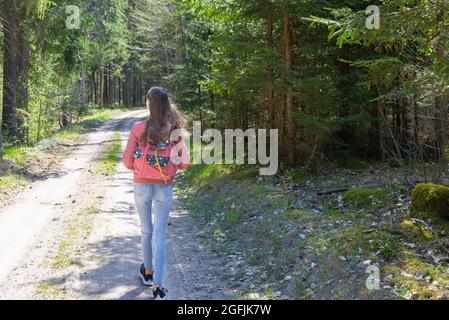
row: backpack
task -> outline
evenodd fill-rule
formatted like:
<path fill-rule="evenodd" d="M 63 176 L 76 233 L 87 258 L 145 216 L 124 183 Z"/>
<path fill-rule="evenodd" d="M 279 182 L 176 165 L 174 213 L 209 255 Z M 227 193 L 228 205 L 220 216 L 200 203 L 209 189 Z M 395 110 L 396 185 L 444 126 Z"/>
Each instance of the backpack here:
<path fill-rule="evenodd" d="M 172 180 L 176 174 L 180 163 L 178 144 L 173 141 L 167 141 L 158 145 L 153 143 L 140 143 L 133 153 L 134 159 L 134 170 L 136 175 L 143 178 L 155 180 L 163 180 L 165 184 Z"/>

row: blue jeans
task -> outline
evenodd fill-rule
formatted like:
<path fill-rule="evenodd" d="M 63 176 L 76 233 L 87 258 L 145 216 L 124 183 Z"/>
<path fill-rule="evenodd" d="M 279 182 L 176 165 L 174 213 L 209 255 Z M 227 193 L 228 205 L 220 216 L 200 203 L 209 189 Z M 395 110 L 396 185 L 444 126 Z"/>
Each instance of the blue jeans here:
<path fill-rule="evenodd" d="M 147 184 L 134 183 L 134 197 L 141 224 L 142 239 L 141 237 L 145 269 L 154 269 L 154 285 L 162 285 L 165 255 L 165 241 L 166 231 L 168 223 L 168 219 L 172 204 L 173 196 L 173 186 L 169 185 Z M 154 227 L 153 229 L 152 213 L 153 201 L 154 203 Z"/>

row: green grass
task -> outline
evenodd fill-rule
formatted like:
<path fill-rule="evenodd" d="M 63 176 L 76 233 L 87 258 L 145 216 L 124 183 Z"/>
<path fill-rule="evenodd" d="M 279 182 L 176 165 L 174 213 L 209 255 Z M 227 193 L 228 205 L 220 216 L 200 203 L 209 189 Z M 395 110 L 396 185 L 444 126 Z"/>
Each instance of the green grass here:
<path fill-rule="evenodd" d="M 80 122 L 70 125 L 54 135 L 54 139 L 61 143 L 65 143 L 71 141 L 75 139 L 80 135 L 84 133 L 91 128 L 99 126 L 112 118 L 115 112 L 113 110 L 107 109 L 100 110 L 95 108 L 90 115 L 81 118 Z"/>
<path fill-rule="evenodd" d="M 80 135 L 84 133 L 89 129 L 93 127 L 98 126 L 112 118 L 115 112 L 115 111 L 107 109 L 102 110 L 94 109 L 90 115 L 81 118 L 79 122 L 68 126 L 62 130 L 56 133 L 52 136 L 42 140 L 34 146 L 10 146 L 6 147 L 2 156 L 3 159 L 11 161 L 15 166 L 20 167 L 24 166 L 26 157 L 23 155 L 31 155 L 36 152 L 48 150 L 50 145 L 50 147 L 59 143 L 68 143 L 78 139 Z"/>
<path fill-rule="evenodd" d="M 64 239 L 59 243 L 57 252 L 50 264 L 51 268 L 54 270 L 63 269 L 78 263 L 77 259 L 74 255 L 77 243 L 80 237 L 83 237 L 91 233 L 92 228 L 93 218 L 95 214 L 99 212 L 99 209 L 94 205 L 89 207 L 82 210 L 77 214 L 75 218 L 68 227 L 67 232 Z"/>
<path fill-rule="evenodd" d="M 39 283 L 39 284 L 36 288 L 35 292 L 35 296 L 47 300 L 54 300 L 58 298 L 62 292 L 62 286 L 53 281 L 47 281 Z"/>
<path fill-rule="evenodd" d="M 349 206 L 354 209 L 362 209 L 366 210 L 371 211 L 383 208 L 393 200 L 393 196 L 390 190 L 386 189 L 374 188 L 356 188 L 348 190 L 344 194 L 344 199 Z"/>
<path fill-rule="evenodd" d="M 18 185 L 23 186 L 26 182 L 24 177 L 21 175 L 16 174 L 9 172 L 6 175 L 0 176 L 0 191 L 6 190 L 14 188 Z"/>
<path fill-rule="evenodd" d="M 222 223 L 225 229 L 226 228 L 230 228 L 246 218 L 246 216 L 245 212 L 241 209 L 238 210 L 231 208 L 225 210 L 224 214 L 224 218 Z"/>
<path fill-rule="evenodd" d="M 232 170 L 231 166 L 225 165 L 214 164 L 212 165 L 197 165 L 193 166 L 186 171 L 185 176 L 188 182 L 197 185 L 201 185 L 207 182 L 209 182 L 215 179 L 221 178 L 227 175 L 231 174 Z"/>
<path fill-rule="evenodd" d="M 21 146 L 19 147 L 9 147 L 5 148 L 4 154 L 3 157 L 5 160 L 10 160 L 14 165 L 19 166 L 23 166 L 25 161 L 23 161 L 27 158 L 24 156 L 30 148 Z"/>
<path fill-rule="evenodd" d="M 24 159 L 23 155 L 26 153 L 33 152 L 43 149 L 41 145 L 48 144 L 49 140 L 55 143 L 66 143 L 75 139 L 80 135 L 86 132 L 87 130 L 100 125 L 109 120 L 114 116 L 116 110 L 104 109 L 101 110 L 97 109 L 92 109 L 89 115 L 80 118 L 80 122 L 69 125 L 51 136 L 44 139 L 33 146 L 12 146 L 6 147 L 3 156 L 4 159 L 13 161 L 15 165 L 20 166 L 24 165 L 23 159 Z"/>
<path fill-rule="evenodd" d="M 346 169 L 353 170 L 367 170 L 371 168 L 371 166 L 368 162 L 360 160 L 352 159 L 348 159 L 346 160 L 340 161 L 340 166 L 341 166 Z"/>
<path fill-rule="evenodd" d="M 301 169 L 289 169 L 291 170 L 287 170 L 283 175 L 283 177 L 288 179 L 294 183 L 300 184 L 305 182 L 312 177 L 312 174 L 311 173 Z"/>
<path fill-rule="evenodd" d="M 114 173 L 118 163 L 120 159 L 118 155 L 121 149 L 121 137 L 119 132 L 115 132 L 112 137 L 113 142 L 107 149 L 105 152 L 105 156 L 100 160 L 94 172 L 95 175 L 110 175 Z"/>
<path fill-rule="evenodd" d="M 70 256 L 70 252 L 72 248 L 72 245 L 67 241 L 63 241 L 59 243 L 57 255 L 56 253 L 53 263 L 51 264 L 51 268 L 54 270 L 63 269 L 72 265 L 76 265 L 76 260 L 71 258 Z"/>

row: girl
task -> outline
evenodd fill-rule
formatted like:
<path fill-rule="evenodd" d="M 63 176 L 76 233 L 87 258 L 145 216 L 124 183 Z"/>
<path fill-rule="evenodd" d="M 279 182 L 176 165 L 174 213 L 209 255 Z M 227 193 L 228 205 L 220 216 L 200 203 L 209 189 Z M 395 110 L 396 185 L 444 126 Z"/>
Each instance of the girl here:
<path fill-rule="evenodd" d="M 173 179 L 178 169 L 183 170 L 189 166 L 190 160 L 186 145 L 182 137 L 183 130 L 186 124 L 186 119 L 171 102 L 165 89 L 158 87 L 153 87 L 148 92 L 146 98 L 146 105 L 150 116 L 144 121 L 136 123 L 133 127 L 123 157 L 124 165 L 129 169 L 134 171 L 134 197 L 141 224 L 142 244 L 144 261 L 140 269 L 140 275 L 145 285 L 152 286 L 153 292 L 153 299 L 165 299 L 167 291 L 162 285 L 165 254 L 165 236 L 173 195 Z M 152 220 L 152 207 L 154 207 L 154 228 Z M 176 133 L 177 137 L 173 137 Z"/>

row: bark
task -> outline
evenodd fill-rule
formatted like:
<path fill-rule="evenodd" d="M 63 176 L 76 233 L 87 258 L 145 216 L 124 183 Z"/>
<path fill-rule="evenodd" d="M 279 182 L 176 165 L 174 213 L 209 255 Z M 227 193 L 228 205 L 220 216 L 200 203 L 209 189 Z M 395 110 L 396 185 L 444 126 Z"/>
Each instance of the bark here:
<path fill-rule="evenodd" d="M 28 105 L 29 101 L 29 83 L 30 57 L 30 51 L 28 41 L 28 35 L 26 29 L 25 31 L 26 26 L 21 25 L 21 29 L 19 33 L 19 42 L 18 69 L 18 103 L 17 107 L 21 109 L 21 111 L 18 115 L 18 127 L 19 141 L 23 144 L 29 144 L 28 110 L 29 111 Z"/>
<path fill-rule="evenodd" d="M 18 64 L 18 55 L 17 20 L 17 16 L 18 12 L 17 8 L 17 4 L 15 0 L 5 0 L 3 2 L 2 15 L 4 27 L 3 47 L 4 53 L 4 61 L 3 71 L 4 75 L 3 84 L 3 98 L 2 121 L 2 129 L 3 137 L 8 139 L 17 144 L 18 135 L 17 116 L 16 111 L 18 100 L 18 76 L 17 72 Z"/>
<path fill-rule="evenodd" d="M 109 81 L 108 70 L 105 71 L 103 75 L 104 81 L 104 94 L 103 92 L 104 98 L 103 97 L 105 106 L 106 105 L 110 104 L 109 97 Z"/>
<path fill-rule="evenodd" d="M 94 104 L 98 104 L 97 84 L 97 77 L 95 72 L 92 72 L 92 89 L 93 99 Z"/>
<path fill-rule="evenodd" d="M 81 71 L 80 74 L 80 101 L 81 107 L 85 106 L 87 104 L 87 100 L 86 83 L 86 76 L 85 71 Z"/>
<path fill-rule="evenodd" d="M 118 102 L 119 106 L 122 106 L 122 80 L 121 76 L 119 76 L 118 81 Z"/>
<path fill-rule="evenodd" d="M 112 105 L 114 101 L 113 100 L 113 95 L 114 83 L 112 73 L 112 64 L 109 64 L 108 77 L 108 104 L 111 105 Z"/>
<path fill-rule="evenodd" d="M 267 115 L 267 123 L 269 129 L 274 128 L 274 122 L 273 115 L 274 117 L 273 108 L 274 108 L 273 103 L 274 94 L 273 93 L 273 65 L 270 63 L 267 67 L 267 73 L 268 83 L 266 87 L 265 96 L 265 101 L 266 107 L 265 107 Z M 273 17 L 271 13 L 267 19 L 267 43 L 269 50 L 273 49 Z"/>
<path fill-rule="evenodd" d="M 289 82 L 290 73 L 292 60 L 291 55 L 291 44 L 290 23 L 290 19 L 287 6 L 286 8 L 285 6 L 283 14 L 283 51 L 284 55 L 285 69 L 284 73 L 285 81 L 287 87 L 285 95 L 285 117 L 286 135 L 284 140 L 285 144 L 284 150 L 286 157 L 286 165 L 292 165 L 294 161 L 294 133 L 292 120 L 293 100 L 292 92 L 292 88 Z"/>
<path fill-rule="evenodd" d="M 104 105 L 104 67 L 100 67 L 99 71 L 98 72 L 98 87 L 97 94 L 98 92 L 98 97 L 97 102 L 98 100 L 98 105 L 101 109 Z"/>
<path fill-rule="evenodd" d="M 135 77 L 133 77 L 132 82 L 132 94 L 133 92 L 132 101 L 132 105 L 135 107 L 137 104 L 137 86 Z"/>
<path fill-rule="evenodd" d="M 449 100 L 449 95 L 447 91 L 445 91 L 438 95 L 435 100 L 435 104 L 436 112 L 434 124 L 435 136 L 435 158 L 441 162 L 445 161 L 445 151 L 447 144 L 448 120 L 447 107 Z M 444 43 L 441 37 L 435 44 L 436 48 L 435 49 L 438 59 L 443 60 L 445 59 L 445 52 Z M 438 11 L 437 18 L 438 25 L 439 25 L 444 23 L 445 9 L 443 7 Z"/>

